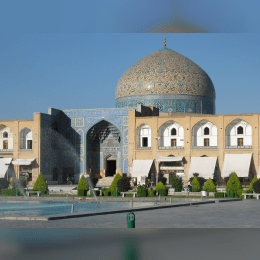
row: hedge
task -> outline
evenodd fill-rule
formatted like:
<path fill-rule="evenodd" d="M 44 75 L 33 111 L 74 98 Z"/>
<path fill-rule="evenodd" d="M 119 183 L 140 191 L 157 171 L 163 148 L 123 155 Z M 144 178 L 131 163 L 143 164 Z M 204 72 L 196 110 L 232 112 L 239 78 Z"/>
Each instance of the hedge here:
<path fill-rule="evenodd" d="M 1 190 L 1 195 L 4 196 L 16 196 L 16 189 L 10 189 L 6 188 Z"/>
<path fill-rule="evenodd" d="M 102 192 L 103 196 L 110 196 L 111 193 L 110 192 L 108 188 L 102 188 Z"/>
<path fill-rule="evenodd" d="M 78 189 L 78 196 L 81 196 L 79 197 L 83 196 L 87 196 L 87 190 L 82 189 Z"/>
<path fill-rule="evenodd" d="M 214 198 L 224 198 L 224 193 L 220 192 L 215 192 L 214 194 Z"/>
<path fill-rule="evenodd" d="M 147 188 L 146 190 L 145 186 L 138 186 L 137 189 L 137 197 L 146 197 L 147 195 Z"/>
<path fill-rule="evenodd" d="M 191 183 L 192 185 L 192 190 L 193 192 L 197 192 L 201 191 L 201 186 L 199 182 L 197 177 L 195 176 L 192 181 Z"/>
<path fill-rule="evenodd" d="M 78 183 L 77 190 L 88 190 L 89 189 L 88 185 L 84 176 L 82 175 Z"/>
<path fill-rule="evenodd" d="M 183 184 L 182 179 L 174 174 L 171 178 L 170 176 L 170 183 L 173 189 L 174 187 L 176 192 L 180 192 L 182 190 Z"/>
<path fill-rule="evenodd" d="M 148 197 L 155 197 L 155 190 L 148 190 Z"/>
<path fill-rule="evenodd" d="M 116 196 L 117 182 L 123 177 L 118 173 L 117 173 L 113 180 L 113 181 L 110 186 L 109 189 L 110 193 L 111 191 L 111 196 Z"/>
<path fill-rule="evenodd" d="M 162 196 L 166 196 L 167 194 L 167 189 L 163 183 L 161 182 L 160 182 L 156 185 L 155 190 L 156 191 Z"/>

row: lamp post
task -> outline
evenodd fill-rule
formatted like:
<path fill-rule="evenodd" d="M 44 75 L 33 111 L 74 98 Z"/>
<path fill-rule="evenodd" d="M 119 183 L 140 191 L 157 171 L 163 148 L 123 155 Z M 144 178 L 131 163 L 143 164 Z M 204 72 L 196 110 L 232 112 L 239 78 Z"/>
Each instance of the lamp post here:
<path fill-rule="evenodd" d="M 158 180 L 159 168 L 158 156 L 159 144 L 160 137 L 156 137 L 155 139 L 157 140 L 157 159 L 156 157 L 157 165 L 157 169 L 156 182 L 156 186 L 158 184 Z"/>

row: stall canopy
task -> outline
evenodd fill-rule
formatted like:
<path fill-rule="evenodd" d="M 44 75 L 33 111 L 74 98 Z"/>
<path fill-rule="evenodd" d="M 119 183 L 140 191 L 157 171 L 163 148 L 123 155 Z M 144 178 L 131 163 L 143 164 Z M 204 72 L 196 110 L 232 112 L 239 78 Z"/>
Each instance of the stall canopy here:
<path fill-rule="evenodd" d="M 145 176 L 149 176 L 148 175 L 150 171 L 151 165 L 152 167 L 153 160 L 134 160 L 130 172 L 131 173 L 131 177 Z"/>
<path fill-rule="evenodd" d="M 234 172 L 236 173 L 238 177 L 248 177 L 249 175 L 249 171 L 251 162 L 252 154 L 225 154 L 225 157 L 223 169 L 221 175 L 224 179 L 224 177 L 229 177 L 230 174 Z"/>
<path fill-rule="evenodd" d="M 0 178 L 4 178 L 7 170 L 11 162 L 12 158 L 0 158 Z"/>
<path fill-rule="evenodd" d="M 171 156 L 167 157 L 158 157 L 157 160 L 159 162 L 169 162 L 182 161 L 183 157 L 178 157 Z"/>
<path fill-rule="evenodd" d="M 12 160 L 12 164 L 15 165 L 29 165 L 36 159 L 15 159 L 13 162 Z"/>
<path fill-rule="evenodd" d="M 211 178 L 212 180 L 214 178 L 214 174 L 217 160 L 217 157 L 191 157 L 191 162 L 188 174 L 189 179 L 195 175 L 192 174 L 197 173 L 199 174 L 199 177 L 203 177 L 203 178 L 207 179 Z"/>

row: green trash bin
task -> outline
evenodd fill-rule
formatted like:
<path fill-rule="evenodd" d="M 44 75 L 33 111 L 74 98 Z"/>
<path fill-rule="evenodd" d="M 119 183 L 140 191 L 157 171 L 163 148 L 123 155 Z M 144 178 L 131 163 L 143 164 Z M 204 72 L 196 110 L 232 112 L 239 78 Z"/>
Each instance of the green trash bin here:
<path fill-rule="evenodd" d="M 127 228 L 135 228 L 135 216 L 133 212 L 128 212 L 126 217 L 127 221 Z"/>

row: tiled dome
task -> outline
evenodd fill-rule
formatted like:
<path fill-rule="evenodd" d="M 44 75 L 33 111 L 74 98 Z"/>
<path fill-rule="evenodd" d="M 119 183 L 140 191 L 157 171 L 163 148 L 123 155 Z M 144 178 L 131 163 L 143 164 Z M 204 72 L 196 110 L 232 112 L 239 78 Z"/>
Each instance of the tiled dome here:
<path fill-rule="evenodd" d="M 165 47 L 143 58 L 128 69 L 119 80 L 116 90 L 115 97 L 116 99 L 130 96 L 145 95 L 175 94 L 182 95 L 184 94 L 208 97 L 215 99 L 215 91 L 213 83 L 207 73 L 195 63 L 186 57 L 168 48 Z"/>

